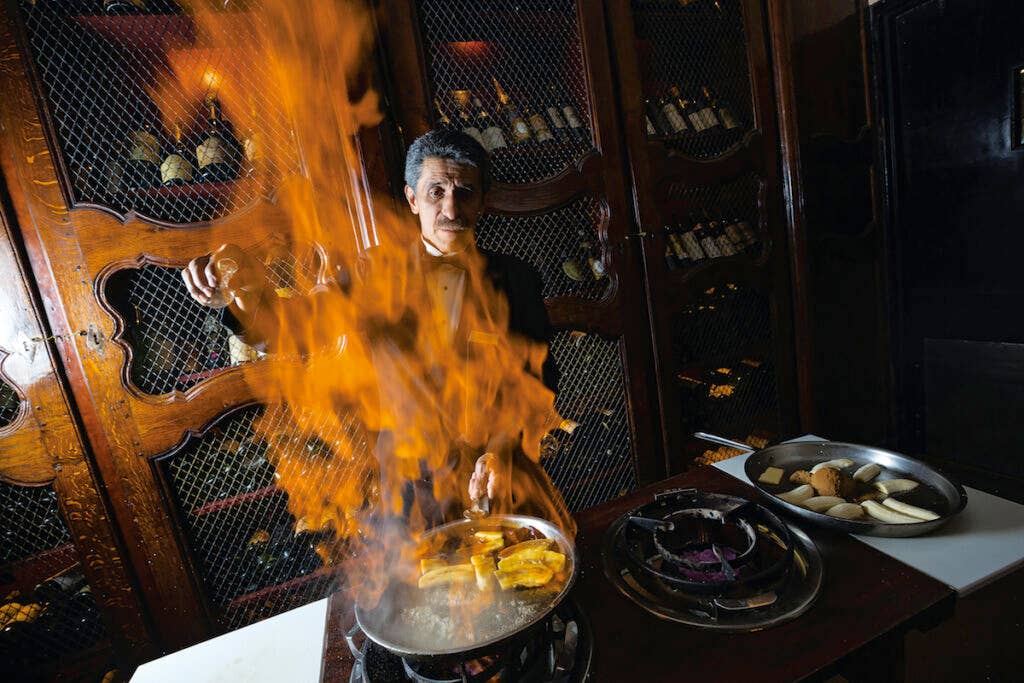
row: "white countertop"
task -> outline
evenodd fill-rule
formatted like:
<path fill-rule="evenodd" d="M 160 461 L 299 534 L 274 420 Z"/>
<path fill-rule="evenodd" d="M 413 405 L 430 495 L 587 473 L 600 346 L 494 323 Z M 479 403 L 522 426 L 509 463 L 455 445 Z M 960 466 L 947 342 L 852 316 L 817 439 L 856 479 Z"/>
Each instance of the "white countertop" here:
<path fill-rule="evenodd" d="M 131 680 L 135 683 L 319 683 L 327 612 L 327 599 L 322 599 L 146 663 L 139 667 Z"/>
<path fill-rule="evenodd" d="M 856 539 L 954 588 L 961 597 L 1024 565 L 1024 506 L 966 486 L 968 501 L 965 510 L 941 528 L 927 535 L 909 538 L 889 538 L 855 535 Z M 715 464 L 720 469 L 749 484 L 743 468 L 748 455 L 744 454 Z M 805 436 L 793 441 L 818 441 L 821 437 Z"/>
<path fill-rule="evenodd" d="M 319 683 L 328 601 L 323 599 L 144 664 L 135 673 L 131 683 L 212 683 L 216 682 L 275 683 Z M 932 534 L 913 538 L 886 538 L 854 536 L 859 540 L 945 583 L 964 595 L 1024 565 L 1024 507 L 989 494 L 968 488 L 968 506 L 959 516 Z M 743 455 L 714 464 L 720 469 L 748 483 L 743 469 L 747 455 Z M 823 440 L 818 437 L 808 436 L 797 440 Z"/>

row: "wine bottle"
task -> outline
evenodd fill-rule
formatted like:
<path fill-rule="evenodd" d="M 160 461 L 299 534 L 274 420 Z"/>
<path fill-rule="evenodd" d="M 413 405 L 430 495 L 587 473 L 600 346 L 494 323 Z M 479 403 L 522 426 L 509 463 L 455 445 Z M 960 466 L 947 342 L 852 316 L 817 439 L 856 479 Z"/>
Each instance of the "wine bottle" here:
<path fill-rule="evenodd" d="M 188 160 L 189 155 L 184 145 L 182 129 L 180 121 L 173 126 L 174 143 L 173 150 L 162 162 L 160 168 L 162 183 L 165 186 L 185 185 L 193 181 L 193 166 Z"/>
<path fill-rule="evenodd" d="M 245 162 L 245 175 L 251 175 L 256 173 L 258 164 L 263 152 L 260 142 L 260 136 L 256 126 L 257 116 L 255 101 L 251 93 L 248 95 L 249 115 L 248 126 L 241 142 L 241 147 Z"/>
<path fill-rule="evenodd" d="M 685 132 L 688 128 L 682 112 L 672 100 L 666 98 L 660 101 L 659 107 L 670 128 L 670 134 L 677 134 Z"/>
<path fill-rule="evenodd" d="M 573 135 L 568 125 L 558 104 L 557 90 L 552 83 L 549 87 L 549 97 L 544 108 L 551 125 L 550 127 L 556 140 L 560 142 L 568 142 L 573 139 Z"/>
<path fill-rule="evenodd" d="M 496 122 L 494 118 L 481 103 L 478 97 L 473 97 L 473 104 L 476 114 L 476 126 L 481 132 L 484 147 L 489 153 L 497 149 L 505 147 L 507 143 L 501 128 Z"/>
<path fill-rule="evenodd" d="M 694 263 L 698 263 L 707 259 L 709 255 L 705 253 L 700 243 L 700 233 L 697 232 L 697 228 L 700 227 L 700 223 L 691 218 L 690 222 L 690 229 L 684 232 L 680 238 L 685 247 L 688 254 Z"/>
<path fill-rule="evenodd" d="M 710 87 L 705 85 L 702 89 L 704 96 L 709 103 L 716 117 L 725 130 L 732 130 L 740 127 L 739 121 L 729 106 L 717 97 L 715 93 Z"/>
<path fill-rule="evenodd" d="M 657 104 L 650 98 L 645 99 L 645 116 L 648 135 L 660 135 L 658 136 L 671 135 L 673 132 L 671 126 L 665 118 L 664 114 Z"/>
<path fill-rule="evenodd" d="M 105 14 L 114 15 L 121 15 L 140 14 L 146 12 L 146 4 L 145 0 L 104 0 L 103 5 L 103 10 Z"/>
<path fill-rule="evenodd" d="M 68 599 L 85 585 L 86 580 L 80 564 L 76 563 L 70 567 L 38 584 L 35 588 L 35 599 L 42 603 L 50 603 L 62 599 Z"/>
<path fill-rule="evenodd" d="M 502 88 L 496 78 L 492 77 L 492 81 L 494 85 L 500 105 L 500 108 L 504 113 L 509 125 L 512 136 L 512 140 L 514 144 L 523 144 L 528 143 L 534 138 L 531 134 L 530 127 L 526 121 L 519 113 L 517 109 L 511 101 L 506 92 Z"/>
<path fill-rule="evenodd" d="M 760 241 L 756 233 L 751 226 L 749 222 L 742 218 L 737 218 L 733 220 L 733 224 L 738 231 L 743 237 L 748 248 L 752 250 L 756 248 Z"/>
<path fill-rule="evenodd" d="M 749 249 L 746 239 L 734 221 L 726 220 L 722 220 L 723 231 L 732 245 L 733 249 L 736 253 L 746 253 Z"/>
<path fill-rule="evenodd" d="M 683 96 L 680 90 L 677 86 L 672 86 L 669 91 L 670 93 L 670 101 L 675 104 L 693 131 L 699 133 L 706 129 L 707 125 L 703 117 L 696 109 L 692 100 Z"/>
<path fill-rule="evenodd" d="M 735 256 L 738 252 L 734 249 L 731 241 L 725 233 L 719 221 L 709 218 L 707 222 L 710 231 L 714 238 L 719 250 L 723 257 Z"/>
<path fill-rule="evenodd" d="M 540 450 L 542 457 L 552 457 L 563 451 L 567 446 L 572 435 L 579 426 L 579 423 L 569 419 L 563 419 L 556 428 L 551 430 L 542 437 Z"/>
<path fill-rule="evenodd" d="M 207 114 L 207 129 L 204 140 L 196 148 L 196 157 L 199 169 L 199 179 L 204 182 L 221 182 L 231 180 L 237 176 L 236 151 L 238 147 L 237 141 L 226 122 L 222 119 L 219 101 L 214 97 L 207 97 L 203 103 Z"/>
<path fill-rule="evenodd" d="M 161 186 L 160 165 L 160 144 L 150 125 L 144 124 L 130 133 L 127 140 L 128 152 L 121 168 L 121 184 L 124 189 L 133 190 L 144 189 Z"/>
<path fill-rule="evenodd" d="M 561 106 L 562 113 L 568 125 L 570 133 L 579 142 L 587 144 L 591 143 L 591 137 L 579 116 L 577 111 L 573 104 L 567 102 Z"/>
<path fill-rule="evenodd" d="M 438 114 L 437 125 L 446 130 L 455 130 L 456 127 L 444 110 L 438 98 L 435 96 L 434 101 L 435 108 Z"/>
<path fill-rule="evenodd" d="M 452 96 L 458 112 L 457 117 L 457 123 L 451 125 L 472 137 L 483 146 L 485 146 L 483 136 L 481 132 L 475 124 L 470 108 L 470 93 L 466 90 L 457 90 L 452 92 Z"/>
<path fill-rule="evenodd" d="M 699 221 L 694 227 L 694 234 L 707 257 L 711 259 L 720 258 L 722 255 L 711 232 L 703 221 Z"/>
<path fill-rule="evenodd" d="M 537 142 L 541 144 L 554 142 L 555 138 L 548 124 L 548 120 L 545 116 L 542 109 L 535 109 L 527 108 L 527 118 L 530 125 L 534 137 Z"/>
<path fill-rule="evenodd" d="M 685 244 L 674 227 L 668 226 L 667 241 L 675 258 L 680 266 L 687 266 L 692 265 L 693 261 Z"/>
<path fill-rule="evenodd" d="M 705 90 L 696 94 L 694 98 L 694 108 L 705 124 L 705 130 L 710 130 L 716 128 L 721 127 L 721 123 L 710 104 L 709 100 L 702 94 Z"/>

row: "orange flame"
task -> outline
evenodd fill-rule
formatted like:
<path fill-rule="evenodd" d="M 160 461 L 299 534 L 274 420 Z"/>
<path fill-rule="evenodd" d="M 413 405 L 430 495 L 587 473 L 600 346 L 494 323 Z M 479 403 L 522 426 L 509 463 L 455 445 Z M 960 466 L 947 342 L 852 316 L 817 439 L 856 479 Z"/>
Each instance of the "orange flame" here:
<path fill-rule="evenodd" d="M 533 514 L 553 520 L 572 534 L 575 528 L 560 496 L 539 465 L 541 436 L 559 421 L 551 393 L 539 379 L 546 347 L 508 332 L 509 306 L 485 275 L 482 256 L 470 254 L 461 334 L 453 340 L 447 321 L 437 313 L 425 283 L 417 226 L 410 216 L 391 213 L 389 199 L 373 202 L 367 196 L 355 134 L 381 120 L 377 95 L 371 90 L 351 102 L 348 83 L 355 82 L 365 69 L 374 33 L 371 17 L 358 3 L 305 0 L 267 0 L 254 15 L 260 46 L 258 55 L 221 57 L 212 69 L 171 51 L 169 59 L 178 87 L 205 88 L 214 80 L 225 111 L 237 124 L 257 126 L 268 136 L 266 172 L 295 167 L 286 156 L 297 155 L 303 173 L 277 179 L 275 231 L 284 232 L 291 246 L 315 245 L 321 258 L 313 294 L 289 298 L 255 293 L 256 335 L 265 340 L 272 360 L 249 368 L 262 396 L 271 396 L 285 411 L 268 411 L 261 427 L 282 487 L 289 492 L 289 510 L 311 528 L 333 528 L 337 541 L 319 551 L 343 569 L 361 604 L 372 605 L 388 580 L 400 573 L 415 579 L 416 538 L 440 516 L 450 517 L 471 506 L 466 489 L 475 460 L 487 449 L 498 453 L 512 480 L 501 500 L 492 502 L 492 511 Z M 208 35 L 223 35 L 240 21 L 235 15 L 198 6 L 195 19 Z M 253 291 L 253 274 L 233 264 L 220 272 L 230 280 L 224 286 L 242 299 Z M 407 490 L 428 486 L 432 496 L 419 495 L 408 511 Z M 368 253 L 362 235 L 373 234 L 377 243 Z M 228 250 L 219 254 L 233 260 L 246 258 Z"/>

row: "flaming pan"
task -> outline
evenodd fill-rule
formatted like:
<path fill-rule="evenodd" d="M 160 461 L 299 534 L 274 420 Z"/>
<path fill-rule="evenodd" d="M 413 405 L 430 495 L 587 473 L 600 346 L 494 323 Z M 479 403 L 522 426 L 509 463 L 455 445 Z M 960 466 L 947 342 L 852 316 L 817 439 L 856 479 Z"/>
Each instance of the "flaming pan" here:
<path fill-rule="evenodd" d="M 578 564 L 573 543 L 558 527 L 543 519 L 519 515 L 493 515 L 482 518 L 456 521 L 431 529 L 422 540 L 459 538 L 468 539 L 477 531 L 533 529 L 537 535 L 555 540 L 557 551 L 565 555 L 565 566 L 553 580 L 560 583 L 541 588 L 503 590 L 495 584 L 490 591 L 482 592 L 473 585 L 452 592 L 445 587 L 423 589 L 396 579 L 391 582 L 377 606 L 372 609 L 355 606 L 355 615 L 359 628 L 376 643 L 401 656 L 414 659 L 453 655 L 464 657 L 484 654 L 506 644 L 510 639 L 528 634 L 545 619 L 566 596 L 574 580 Z"/>

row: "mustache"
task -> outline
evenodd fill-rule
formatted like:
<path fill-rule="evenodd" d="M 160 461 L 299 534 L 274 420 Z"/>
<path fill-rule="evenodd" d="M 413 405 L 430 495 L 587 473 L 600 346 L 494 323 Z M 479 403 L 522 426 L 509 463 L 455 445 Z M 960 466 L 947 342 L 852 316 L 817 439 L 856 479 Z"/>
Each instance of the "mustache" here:
<path fill-rule="evenodd" d="M 436 227 L 442 229 L 456 231 L 464 231 L 469 230 L 473 227 L 461 219 L 450 220 L 444 219 L 436 222 Z"/>

